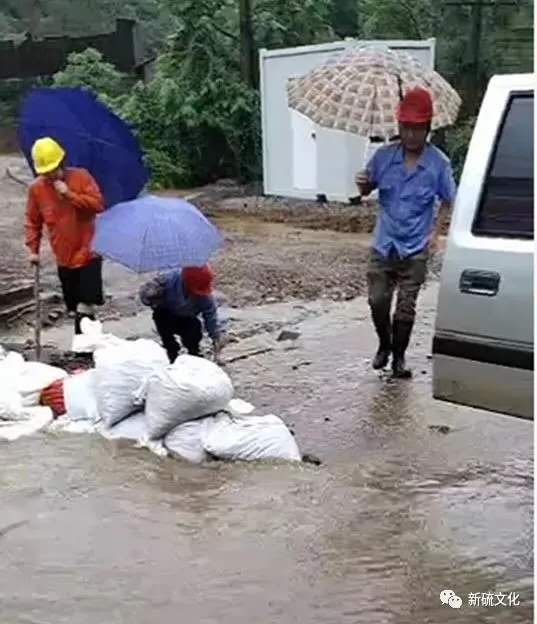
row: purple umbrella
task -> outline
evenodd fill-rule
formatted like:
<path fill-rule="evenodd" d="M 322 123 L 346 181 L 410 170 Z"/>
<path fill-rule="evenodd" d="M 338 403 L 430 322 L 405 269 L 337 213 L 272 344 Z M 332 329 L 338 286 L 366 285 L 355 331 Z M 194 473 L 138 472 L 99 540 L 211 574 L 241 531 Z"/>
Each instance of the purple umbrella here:
<path fill-rule="evenodd" d="M 25 100 L 21 110 L 18 130 L 19 144 L 29 164 L 33 168 L 31 149 L 36 140 L 43 137 L 50 137 L 58 141 L 66 151 L 67 165 L 86 168 L 96 180 L 103 195 L 106 207 L 136 198 L 147 182 L 149 175 L 144 164 L 140 145 L 127 124 L 87 91 L 79 88 L 41 88 L 33 90 Z"/>
<path fill-rule="evenodd" d="M 115 205 L 98 218 L 93 246 L 94 251 L 107 258 L 119 263 L 136 272 L 141 273 L 192 266 L 203 266 L 221 245 L 224 239 L 215 226 L 195 207 L 182 199 L 157 197 L 151 194 L 131 201 Z"/>

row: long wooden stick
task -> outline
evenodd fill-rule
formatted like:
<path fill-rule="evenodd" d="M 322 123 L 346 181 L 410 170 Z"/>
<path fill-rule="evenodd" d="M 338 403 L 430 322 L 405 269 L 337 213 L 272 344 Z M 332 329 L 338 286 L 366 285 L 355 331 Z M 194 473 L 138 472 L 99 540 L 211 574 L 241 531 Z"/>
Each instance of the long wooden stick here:
<path fill-rule="evenodd" d="M 34 271 L 34 288 L 35 310 L 35 351 L 36 361 L 40 361 L 41 357 L 41 331 L 42 327 L 41 308 L 40 285 L 40 265 L 36 263 Z"/>

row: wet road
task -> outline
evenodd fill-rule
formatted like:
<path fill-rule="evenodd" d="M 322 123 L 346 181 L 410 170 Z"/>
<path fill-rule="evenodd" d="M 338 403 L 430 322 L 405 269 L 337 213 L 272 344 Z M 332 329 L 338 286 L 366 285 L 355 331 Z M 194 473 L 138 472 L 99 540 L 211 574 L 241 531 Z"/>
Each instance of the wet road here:
<path fill-rule="evenodd" d="M 411 383 L 393 383 L 369 371 L 369 359 L 373 346 L 365 302 L 325 303 L 313 313 L 301 304 L 246 313 L 231 310 L 232 322 L 263 324 L 264 315 L 276 317 L 299 328 L 301 338 L 263 355 L 229 365 L 238 395 L 282 416 L 295 432 L 302 450 L 322 457 L 323 466 L 212 464 L 198 468 L 159 458 L 121 443 L 83 436 L 37 436 L 1 446 L 0 503 L 2 510 L 0 576 L 1 621 L 11 624 L 112 624 L 174 621 L 233 624 L 256 622 L 346 624 L 529 623 L 533 609 L 533 425 L 529 422 L 434 402 L 431 397 L 429 349 L 436 291 L 431 287 L 425 294 L 411 360 L 417 376 Z M 469 593 L 519 593 L 520 607 L 468 607 Z M 464 600 L 459 611 L 440 603 L 439 593 L 448 587 Z M 271 338 L 254 335 L 250 347 Z M 433 427 L 447 424 L 447 435 Z"/>

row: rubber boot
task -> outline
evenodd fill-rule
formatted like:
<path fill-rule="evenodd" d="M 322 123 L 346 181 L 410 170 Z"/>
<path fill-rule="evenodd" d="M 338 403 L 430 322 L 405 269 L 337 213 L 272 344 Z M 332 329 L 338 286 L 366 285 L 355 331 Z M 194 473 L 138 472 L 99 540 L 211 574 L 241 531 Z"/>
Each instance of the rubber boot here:
<path fill-rule="evenodd" d="M 379 340 L 379 346 L 376 354 L 372 363 L 373 370 L 379 370 L 385 368 L 388 363 L 392 346 L 392 342 L 390 320 L 389 313 L 386 312 L 372 311 L 372 317 Z"/>
<path fill-rule="evenodd" d="M 93 354 L 92 352 L 77 352 L 76 357 L 78 363 L 82 365 L 82 368 L 86 367 L 91 369 L 94 365 Z M 75 335 L 82 335 L 81 327 L 81 323 L 83 318 L 87 317 L 91 320 L 95 320 L 95 315 L 90 315 L 76 312 L 74 316 Z"/>
<path fill-rule="evenodd" d="M 401 379 L 408 379 L 412 377 L 412 371 L 406 367 L 405 357 L 405 353 L 409 343 L 413 326 L 413 322 L 394 320 L 393 325 L 393 343 L 392 350 L 393 356 L 392 365 L 393 377 Z"/>
<path fill-rule="evenodd" d="M 75 315 L 74 319 L 75 333 L 76 335 L 80 335 L 82 334 L 81 327 L 81 323 L 83 318 L 88 318 L 94 322 L 96 318 L 94 314 L 88 314 L 76 312 Z"/>

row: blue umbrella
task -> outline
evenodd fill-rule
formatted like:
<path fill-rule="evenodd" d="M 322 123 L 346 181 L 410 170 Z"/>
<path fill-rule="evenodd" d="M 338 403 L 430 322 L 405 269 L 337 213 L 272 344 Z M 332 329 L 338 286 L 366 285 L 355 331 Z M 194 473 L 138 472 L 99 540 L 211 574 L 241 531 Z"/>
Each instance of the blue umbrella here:
<path fill-rule="evenodd" d="M 82 167 L 88 170 L 96 180 L 103 194 L 106 207 L 136 198 L 147 182 L 149 176 L 144 164 L 141 150 L 138 142 L 127 125 L 89 92 L 81 89 L 69 88 L 41 88 L 33 90 L 23 103 L 19 120 L 18 135 L 20 147 L 32 170 L 31 147 L 37 139 L 47 136 L 56 140 L 66 151 L 68 165 Z"/>
<path fill-rule="evenodd" d="M 218 231 L 197 208 L 183 200 L 146 195 L 135 200 L 119 204 L 113 207 L 97 219 L 96 232 L 93 244 L 94 250 L 101 255 L 119 263 L 138 273 L 193 266 L 202 266 L 207 262 L 211 254 L 219 248 L 223 239 Z"/>

